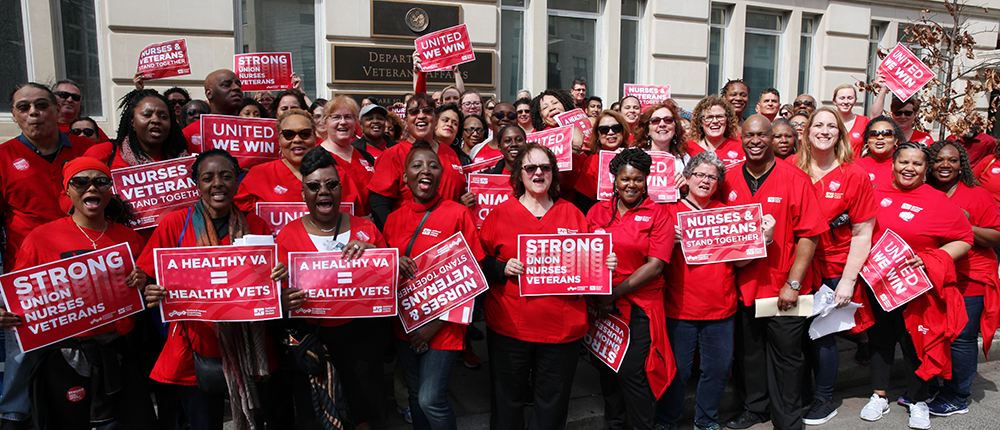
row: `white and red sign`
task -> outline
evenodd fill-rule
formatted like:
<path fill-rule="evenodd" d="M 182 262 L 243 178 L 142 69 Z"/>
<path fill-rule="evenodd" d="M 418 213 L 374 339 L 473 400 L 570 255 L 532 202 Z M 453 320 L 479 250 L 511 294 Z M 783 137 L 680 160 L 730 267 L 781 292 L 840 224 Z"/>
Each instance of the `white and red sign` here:
<path fill-rule="evenodd" d="M 487 215 L 498 205 L 513 197 L 513 193 L 510 183 L 510 177 L 505 175 L 470 174 L 468 181 L 468 186 L 469 192 L 476 195 L 477 199 L 477 204 L 472 209 L 477 228 L 480 228 Z"/>
<path fill-rule="evenodd" d="M 394 114 L 399 118 L 404 120 L 406 115 L 406 111 L 405 107 L 399 106 L 391 106 L 387 108 L 389 112 Z"/>
<path fill-rule="evenodd" d="M 588 307 L 589 320 L 590 326 L 583 339 L 584 346 L 596 357 L 617 373 L 620 368 L 629 345 L 630 331 L 627 323 L 620 316 L 610 315 L 604 319 L 597 318 L 592 309 Z"/>
<path fill-rule="evenodd" d="M 504 157 L 502 156 L 492 158 L 483 160 L 466 165 L 462 166 L 461 170 L 462 174 L 468 175 L 468 174 L 480 172 L 489 169 L 493 168 Z"/>
<path fill-rule="evenodd" d="M 670 97 L 670 86 L 645 85 L 633 84 L 624 84 L 624 97 L 635 96 L 639 101 L 643 111 L 650 106 L 657 104 L 664 101 Z"/>
<path fill-rule="evenodd" d="M 559 171 L 568 171 L 572 170 L 572 142 L 574 126 L 568 125 L 527 134 L 526 138 L 526 142 L 535 142 L 543 146 L 550 148 L 556 157 Z"/>
<path fill-rule="evenodd" d="M 292 89 L 292 66 L 291 53 L 258 53 L 234 54 L 234 69 L 239 77 L 242 91 L 266 91 Z"/>
<path fill-rule="evenodd" d="M 127 278 L 135 266 L 129 245 L 124 243 L 118 245 L 6 274 L 0 277 L 3 299 L 7 311 L 21 316 L 21 324 L 13 328 L 19 345 L 23 351 L 28 352 L 80 334 L 142 311 L 144 307 L 141 291 L 127 285 Z"/>
<path fill-rule="evenodd" d="M 460 231 L 437 245 L 428 249 L 412 259 L 419 270 L 413 278 L 404 280 L 399 286 L 398 295 L 398 313 L 404 329 L 408 333 L 464 305 L 489 288 L 481 268 Z"/>
<path fill-rule="evenodd" d="M 415 39 L 415 48 L 422 61 L 421 68 L 424 72 L 449 70 L 454 66 L 476 60 L 472 45 L 465 23 L 456 26 L 430 33 Z"/>
<path fill-rule="evenodd" d="M 649 151 L 648 154 L 652 157 L 652 162 L 650 175 L 646 179 L 647 193 L 654 202 L 659 203 L 676 202 L 677 198 L 677 194 L 676 185 L 674 181 L 677 173 L 675 169 L 676 167 L 675 157 L 668 152 L 660 151 Z"/>
<path fill-rule="evenodd" d="M 188 207 L 200 198 L 197 185 L 191 175 L 191 167 L 196 157 L 192 156 L 112 170 L 111 174 L 114 192 L 130 203 L 135 211 L 139 222 L 132 228 L 139 229 L 148 228 L 157 226 L 161 217 L 177 209 Z"/>
<path fill-rule="evenodd" d="M 610 201 L 614 194 L 614 179 L 610 172 L 610 163 L 619 152 L 613 151 L 605 151 L 603 150 L 598 153 L 599 161 L 597 180 L 597 201 Z"/>
<path fill-rule="evenodd" d="M 309 213 L 308 207 L 305 202 L 257 202 L 255 205 L 255 214 L 266 222 L 270 228 L 275 238 L 283 227 Z M 353 202 L 341 202 L 339 211 L 353 215 L 354 206 Z"/>
<path fill-rule="evenodd" d="M 585 141 L 589 141 L 594 127 L 586 113 L 583 109 L 579 108 L 574 109 L 557 115 L 554 118 L 560 126 L 565 126 L 572 125 L 581 130 Z"/>
<path fill-rule="evenodd" d="M 341 258 L 341 252 L 289 252 L 289 283 L 291 287 L 303 290 L 307 296 L 306 301 L 297 309 L 290 312 L 290 317 L 329 318 L 356 318 L 390 316 L 396 315 L 396 297 L 398 278 L 398 251 L 394 249 L 367 249 L 362 256 L 348 261 Z"/>
<path fill-rule="evenodd" d="M 138 60 L 137 73 L 141 73 L 144 80 L 152 80 L 192 74 L 185 38 L 152 44 L 147 46 L 141 51 Z"/>
<path fill-rule="evenodd" d="M 281 157 L 276 129 L 277 120 L 266 118 L 249 118 L 224 115 L 207 114 L 201 116 L 200 124 L 203 151 L 217 148 L 225 150 L 238 159 L 242 169 L 248 169 L 253 166 L 275 160 Z"/>
<path fill-rule="evenodd" d="M 889 312 L 925 293 L 934 287 L 923 268 L 915 268 L 906 262 L 916 255 L 906 242 L 891 230 L 887 230 L 872 248 L 866 261 L 861 271 L 861 275 L 871 288 L 877 300 L 885 311 Z"/>
<path fill-rule="evenodd" d="M 903 43 L 898 43 L 878 67 L 878 71 L 884 76 L 887 86 L 899 99 L 906 101 L 935 77 L 936 73 L 914 54 Z"/>
<path fill-rule="evenodd" d="M 153 249 L 157 284 L 165 288 L 166 294 L 160 304 L 161 317 L 164 322 L 189 320 L 196 321 L 261 321 L 281 318 L 280 283 L 270 279 L 272 269 L 277 263 L 277 245 L 258 245 L 254 246 L 230 246 Z"/>
<path fill-rule="evenodd" d="M 677 213 L 677 221 L 681 229 L 681 248 L 687 264 L 702 264 L 760 258 L 768 256 L 762 225 L 762 208 L 760 204 L 751 204 Z"/>
<path fill-rule="evenodd" d="M 598 294 L 612 294 L 611 273 L 606 264 L 607 257 L 611 251 L 611 235 L 603 233 L 577 234 L 518 235 L 518 258 L 524 265 L 524 273 L 519 276 L 520 296 Z"/>

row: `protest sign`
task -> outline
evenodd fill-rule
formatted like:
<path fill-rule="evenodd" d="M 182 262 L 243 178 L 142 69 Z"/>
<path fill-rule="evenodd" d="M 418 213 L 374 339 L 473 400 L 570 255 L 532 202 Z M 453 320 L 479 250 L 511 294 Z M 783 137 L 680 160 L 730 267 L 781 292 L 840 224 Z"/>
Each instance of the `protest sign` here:
<path fill-rule="evenodd" d="M 572 125 L 581 130 L 585 141 L 589 141 L 594 127 L 586 113 L 581 108 L 577 108 L 557 115 L 554 118 L 560 126 L 565 126 Z"/>
<path fill-rule="evenodd" d="M 903 43 L 898 43 L 895 47 L 877 68 L 884 78 L 889 89 L 901 100 L 906 101 L 935 77 L 936 73 L 914 54 Z"/>
<path fill-rule="evenodd" d="M 535 142 L 543 146 L 550 148 L 556 157 L 559 171 L 568 171 L 572 170 L 572 142 L 574 126 L 561 126 L 527 134 L 525 142 Z"/>
<path fill-rule="evenodd" d="M 477 204 L 472 209 L 477 228 L 481 228 L 483 222 L 488 214 L 498 205 L 513 197 L 513 192 L 510 183 L 510 176 L 505 175 L 469 174 L 468 186 L 469 192 L 476 195 L 477 199 Z"/>
<path fill-rule="evenodd" d="M 481 268 L 460 231 L 447 239 L 413 258 L 418 270 L 414 277 L 406 280 L 400 284 L 398 292 L 398 313 L 404 329 L 409 333 L 471 300 L 489 288 Z"/>
<path fill-rule="evenodd" d="M 191 176 L 191 167 L 196 157 L 192 156 L 112 170 L 113 190 L 132 205 L 139 222 L 131 227 L 138 229 L 148 228 L 157 226 L 162 216 L 177 209 L 188 207 L 200 198 L 196 183 Z"/>
<path fill-rule="evenodd" d="M 599 154 L 597 182 L 597 201 L 610 201 L 614 194 L 614 179 L 610 172 L 609 167 L 610 163 L 619 152 L 613 151 L 607 151 L 601 150 Z"/>
<path fill-rule="evenodd" d="M 303 290 L 307 296 L 306 301 L 297 309 L 290 312 L 290 317 L 341 318 L 355 318 L 389 316 L 396 315 L 396 298 L 398 275 L 397 249 L 367 249 L 362 256 L 349 261 L 342 260 L 340 251 L 328 252 L 289 252 L 289 283 L 291 287 Z"/>
<path fill-rule="evenodd" d="M 138 60 L 137 73 L 141 73 L 144 80 L 152 80 L 192 74 L 186 44 L 186 39 L 179 39 L 147 45 L 141 52 Z"/>
<path fill-rule="evenodd" d="M 670 98 L 670 86 L 645 85 L 633 84 L 624 84 L 624 97 L 634 96 L 640 101 L 641 109 L 644 110 L 649 107 Z"/>
<path fill-rule="evenodd" d="M 762 226 L 762 208 L 760 204 L 733 206 L 677 213 L 677 221 L 682 230 L 681 248 L 687 264 L 704 264 L 767 257 L 767 251 Z"/>
<path fill-rule="evenodd" d="M 887 230 L 872 248 L 866 261 L 861 271 L 861 275 L 871 288 L 877 300 L 885 311 L 889 312 L 925 293 L 934 287 L 923 268 L 914 268 L 906 262 L 914 257 L 915 253 L 904 240 L 891 230 Z"/>
<path fill-rule="evenodd" d="M 163 322 L 188 320 L 197 321 L 261 321 L 281 318 L 280 283 L 270 279 L 272 269 L 277 263 L 277 245 L 256 245 L 252 246 L 228 246 L 154 249 L 154 260 L 157 284 L 166 289 L 166 294 L 160 304 L 160 313 Z"/>
<path fill-rule="evenodd" d="M 489 159 L 488 159 L 462 166 L 462 174 L 466 175 L 483 171 L 494 167 L 504 157 L 499 156 Z"/>
<path fill-rule="evenodd" d="M 288 89 L 292 88 L 292 66 L 291 53 L 251 53 L 234 55 L 234 69 L 239 77 L 242 91 L 268 91 Z"/>
<path fill-rule="evenodd" d="M 309 213 L 306 202 L 255 202 L 255 214 L 266 222 L 270 228 L 275 238 L 283 227 Z M 353 215 L 354 202 L 341 202 L 339 212 Z"/>
<path fill-rule="evenodd" d="M 610 315 L 604 319 L 598 319 L 592 308 L 588 307 L 589 328 L 583 339 L 584 346 L 596 357 L 617 373 L 620 368 L 629 345 L 630 331 L 627 323 L 620 316 Z"/>
<path fill-rule="evenodd" d="M 399 106 L 391 106 L 387 108 L 389 112 L 394 114 L 399 118 L 404 120 L 406 115 L 406 111 L 405 107 Z"/>
<path fill-rule="evenodd" d="M 586 234 L 564 234 L 518 235 L 518 260 L 524 264 L 524 273 L 519 276 L 520 296 L 596 294 L 611 294 L 611 273 L 606 264 L 607 257 L 611 250 L 611 234 L 590 233 Z"/>
<path fill-rule="evenodd" d="M 129 287 L 127 280 L 134 267 L 134 262 L 128 242 L 111 247 L 6 274 L 0 277 L 0 283 L 5 306 L 8 311 L 21 316 L 21 325 L 12 328 L 22 351 L 28 352 L 80 334 L 142 311 L 144 306 L 140 289 Z"/>
<path fill-rule="evenodd" d="M 239 160 L 241 168 L 246 169 L 259 164 L 279 159 L 281 157 L 276 129 L 277 120 L 265 118 L 250 118 L 222 115 L 207 114 L 201 116 L 200 122 L 201 128 L 202 150 L 222 149 L 227 151 Z"/>
<path fill-rule="evenodd" d="M 453 66 L 474 61 L 475 56 L 465 23 L 460 25 L 433 32 L 415 39 L 415 48 L 422 61 L 421 69 L 426 72 L 446 70 L 450 70 Z"/>
<path fill-rule="evenodd" d="M 659 203 L 676 202 L 677 198 L 677 192 L 674 180 L 677 172 L 675 170 L 676 165 L 674 156 L 668 152 L 660 151 L 649 151 L 648 154 L 652 157 L 651 173 L 646 179 L 646 186 L 649 197 L 654 202 Z"/>

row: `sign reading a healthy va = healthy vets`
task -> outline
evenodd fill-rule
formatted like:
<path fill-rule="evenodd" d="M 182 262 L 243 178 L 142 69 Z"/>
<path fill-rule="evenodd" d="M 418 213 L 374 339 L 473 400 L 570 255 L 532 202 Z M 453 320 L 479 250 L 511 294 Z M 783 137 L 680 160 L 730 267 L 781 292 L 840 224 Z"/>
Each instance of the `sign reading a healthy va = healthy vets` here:
<path fill-rule="evenodd" d="M 556 115 L 554 118 L 560 126 L 565 126 L 572 125 L 581 130 L 585 141 L 589 141 L 594 127 L 586 113 L 580 108 L 575 108 L 575 109 Z"/>
<path fill-rule="evenodd" d="M 406 280 L 398 286 L 398 315 L 407 334 L 464 304 L 489 289 L 485 277 L 475 257 L 460 231 L 413 258 L 418 270 L 414 277 Z"/>
<path fill-rule="evenodd" d="M 590 233 L 586 234 L 564 234 L 518 235 L 518 260 L 524 264 L 524 273 L 519 276 L 520 296 L 598 294 L 611 294 L 611 273 L 606 264 L 607 257 L 611 251 L 611 235 L 603 233 Z"/>
<path fill-rule="evenodd" d="M 460 25 L 433 32 L 415 39 L 415 48 L 421 59 L 421 69 L 426 72 L 448 70 L 454 66 L 475 60 L 475 55 L 466 25 L 461 23 Z"/>
<path fill-rule="evenodd" d="M 341 252 L 289 252 L 289 283 L 291 287 L 300 289 L 306 293 L 306 301 L 298 308 L 290 312 L 290 317 L 327 318 L 356 318 L 390 316 L 396 315 L 397 303 L 396 297 L 398 278 L 398 251 L 394 249 L 367 249 L 361 256 L 348 261 L 341 258 Z"/>
<path fill-rule="evenodd" d="M 242 91 L 266 91 L 292 89 L 292 68 L 291 53 L 285 53 L 251 53 L 234 55 L 234 69 L 239 77 Z"/>
<path fill-rule="evenodd" d="M 137 73 L 141 73 L 144 80 L 152 80 L 192 74 L 186 44 L 186 39 L 179 39 L 147 45 L 141 52 L 138 60 Z"/>
<path fill-rule="evenodd" d="M 126 280 L 135 267 L 129 245 L 124 243 L 103 249 L 6 274 L 0 277 L 4 304 L 7 310 L 21 317 L 21 324 L 13 328 L 19 345 L 23 351 L 28 352 L 75 336 L 142 311 L 144 306 L 140 290 L 129 286 Z"/>
<path fill-rule="evenodd" d="M 900 99 L 906 101 L 935 77 L 936 73 L 914 54 L 903 43 L 898 43 L 878 67 L 879 71 L 885 79 L 887 87 Z"/>
<path fill-rule="evenodd" d="M 157 284 L 165 289 L 166 293 L 160 304 L 161 317 L 164 322 L 185 320 L 218 322 L 223 321 L 257 321 L 281 318 L 280 283 L 271 279 L 271 272 L 277 261 L 277 245 L 257 245 L 253 246 L 229 246 L 153 249 Z"/>
<path fill-rule="evenodd" d="M 572 151 L 573 125 L 567 125 L 548 129 L 527 134 L 525 142 L 534 142 L 551 149 L 556 158 L 559 171 L 568 171 L 572 170 Z"/>
<path fill-rule="evenodd" d="M 913 258 L 915 254 L 908 244 L 892 230 L 887 230 L 872 248 L 866 261 L 861 271 L 861 275 L 871 288 L 877 300 L 885 311 L 889 312 L 905 304 L 930 290 L 933 286 L 924 269 L 912 267 L 907 261 Z"/>
<path fill-rule="evenodd" d="M 250 118 L 222 115 L 209 114 L 201 116 L 200 124 L 203 151 L 214 149 L 224 149 L 238 159 L 241 168 L 246 169 L 256 165 L 279 159 L 281 155 L 279 149 L 276 128 L 277 120 L 265 118 Z"/>
<path fill-rule="evenodd" d="M 192 156 L 111 170 L 114 192 L 130 203 L 138 219 L 138 223 L 132 227 L 138 229 L 148 228 L 157 226 L 161 217 L 179 208 L 186 208 L 200 198 L 197 186 L 191 175 L 191 168 L 195 158 Z"/>
<path fill-rule="evenodd" d="M 751 204 L 677 213 L 677 222 L 681 229 L 681 248 L 687 264 L 704 264 L 767 257 L 766 243 L 762 227 L 762 209 L 760 204 Z"/>

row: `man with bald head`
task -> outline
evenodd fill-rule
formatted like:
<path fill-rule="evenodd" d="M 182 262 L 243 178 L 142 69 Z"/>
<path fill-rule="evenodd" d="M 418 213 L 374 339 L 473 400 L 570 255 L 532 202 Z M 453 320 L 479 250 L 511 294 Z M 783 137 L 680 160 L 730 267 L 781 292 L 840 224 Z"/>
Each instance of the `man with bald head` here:
<path fill-rule="evenodd" d="M 239 112 L 243 101 L 243 94 L 239 78 L 233 71 L 226 69 L 220 69 L 209 74 L 206 78 L 204 84 L 204 89 L 212 114 L 237 116 Z M 188 149 L 191 154 L 202 152 L 201 128 L 200 120 L 192 123 L 185 128 L 183 132 L 188 141 Z"/>
<path fill-rule="evenodd" d="M 794 166 L 776 159 L 772 149 L 773 133 L 771 123 L 764 115 L 756 114 L 745 120 L 742 131 L 742 147 L 747 158 L 729 170 L 722 190 L 728 206 L 760 204 L 765 217 L 762 228 L 774 227 L 772 240 L 766 244 L 766 257 L 755 259 L 737 271 L 736 278 L 739 295 L 735 325 L 735 376 L 738 391 L 743 402 L 743 412 L 726 424 L 730 428 L 743 429 L 771 419 L 776 429 L 802 429 L 802 395 L 801 391 L 805 360 L 801 343 L 807 327 L 805 317 L 791 316 L 756 317 L 758 303 L 777 300 L 778 311 L 794 311 L 798 304 L 799 293 L 808 294 L 813 288 L 804 278 L 813 255 L 819 235 L 828 229 L 822 218 L 810 177 Z"/>
<path fill-rule="evenodd" d="M 802 94 L 795 99 L 793 103 L 793 107 L 794 113 L 805 112 L 807 116 L 811 115 L 815 111 L 817 107 L 817 103 L 815 99 L 811 96 L 807 94 Z"/>

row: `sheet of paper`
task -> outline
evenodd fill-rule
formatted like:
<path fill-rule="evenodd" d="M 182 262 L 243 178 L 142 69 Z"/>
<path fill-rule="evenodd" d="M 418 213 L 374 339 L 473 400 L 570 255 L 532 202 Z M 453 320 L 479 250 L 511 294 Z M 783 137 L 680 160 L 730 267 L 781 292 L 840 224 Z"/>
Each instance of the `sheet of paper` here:
<path fill-rule="evenodd" d="M 817 316 L 811 324 L 809 331 L 810 338 L 814 340 L 826 335 L 850 329 L 856 325 L 854 317 L 856 310 L 863 305 L 853 302 L 842 308 L 837 308 L 834 302 L 834 291 L 826 286 L 822 286 L 818 292 L 814 294 L 813 309 L 813 315 Z"/>
<path fill-rule="evenodd" d="M 808 317 L 811 315 L 813 307 L 813 295 L 799 295 L 797 306 L 785 311 L 778 310 L 778 301 L 777 297 L 772 298 L 758 299 L 755 302 L 756 313 L 755 317 L 759 318 L 779 316 L 787 316 Z"/>
<path fill-rule="evenodd" d="M 233 246 L 242 246 L 265 245 L 275 245 L 274 237 L 270 235 L 257 235 L 249 234 L 242 237 L 243 238 L 239 238 L 234 241 Z"/>

